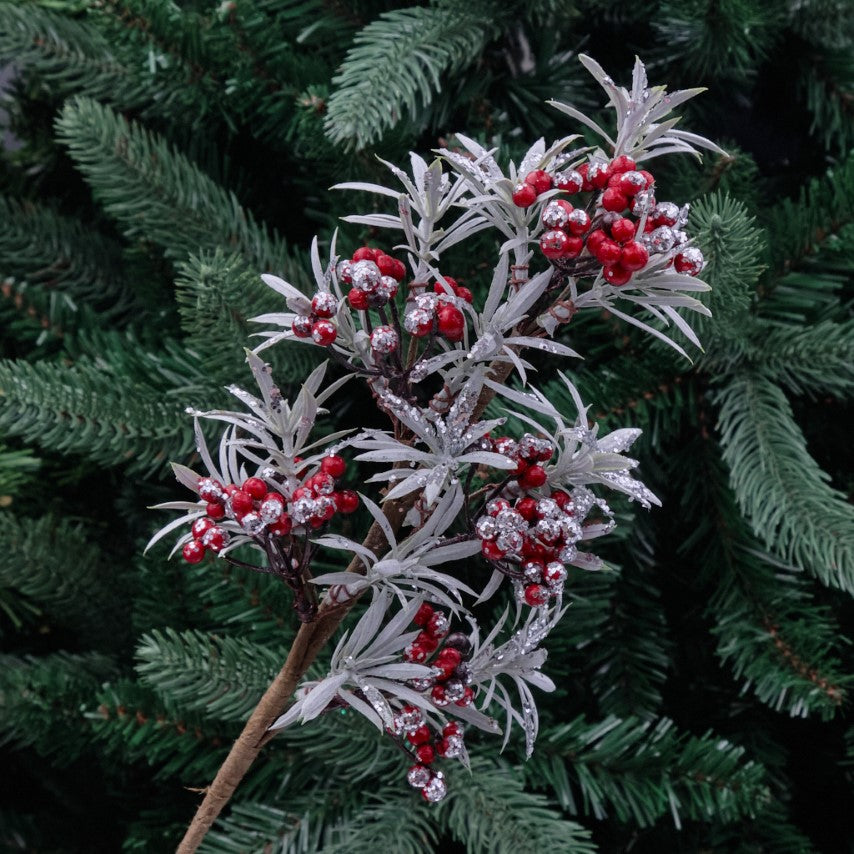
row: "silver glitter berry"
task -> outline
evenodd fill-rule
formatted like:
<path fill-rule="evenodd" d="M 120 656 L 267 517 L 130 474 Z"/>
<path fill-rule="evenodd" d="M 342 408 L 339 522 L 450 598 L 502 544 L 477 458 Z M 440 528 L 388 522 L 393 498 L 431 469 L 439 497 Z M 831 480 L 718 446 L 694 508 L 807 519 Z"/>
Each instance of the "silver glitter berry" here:
<path fill-rule="evenodd" d="M 705 265 L 705 260 L 703 254 L 699 248 L 691 246 L 686 248 L 680 253 L 681 263 L 683 267 L 687 266 L 687 269 L 681 271 L 692 275 L 696 275 L 701 272 Z"/>
<path fill-rule="evenodd" d="M 221 537 L 223 546 L 229 542 L 229 535 L 227 531 L 218 526 L 214 526 L 203 533 L 201 542 L 207 547 L 210 547 L 212 542 Z"/>
<path fill-rule="evenodd" d="M 476 533 L 479 538 L 483 540 L 493 540 L 497 534 L 497 526 L 494 518 L 487 516 L 479 519 L 476 525 Z"/>
<path fill-rule="evenodd" d="M 507 507 L 507 502 L 503 499 L 493 499 L 487 504 L 486 508 L 487 514 L 494 516 L 496 515 Z"/>
<path fill-rule="evenodd" d="M 518 456 L 518 444 L 513 439 L 507 438 L 501 438 L 494 443 L 494 447 L 496 452 L 504 456 L 511 458 Z"/>
<path fill-rule="evenodd" d="M 545 207 L 542 214 L 542 223 L 549 228 L 554 229 L 562 228 L 568 223 L 569 213 L 564 206 L 555 201 L 551 201 Z"/>
<path fill-rule="evenodd" d="M 303 337 L 308 337 L 312 333 L 313 323 L 310 317 L 303 315 L 297 315 L 292 322 L 292 328 L 295 334 L 297 334 Z"/>
<path fill-rule="evenodd" d="M 560 523 L 552 519 L 542 519 L 536 523 L 535 529 L 537 537 L 547 543 L 555 543 L 560 539 L 562 531 Z"/>
<path fill-rule="evenodd" d="M 525 521 L 521 514 L 511 508 L 507 508 L 499 511 L 495 517 L 495 521 L 499 528 L 505 531 L 517 531 L 525 528 Z"/>
<path fill-rule="evenodd" d="M 465 691 L 465 687 L 461 681 L 454 679 L 446 682 L 444 686 L 446 699 L 450 702 L 455 702 L 463 698 Z"/>
<path fill-rule="evenodd" d="M 457 758 L 462 754 L 464 745 L 462 737 L 459 735 L 450 735 L 445 738 L 443 748 L 444 746 L 443 756 L 446 758 Z"/>
<path fill-rule="evenodd" d="M 399 338 L 397 333 L 391 326 L 380 326 L 374 329 L 370 337 L 371 348 L 375 353 L 382 354 L 390 354 L 399 348 Z"/>
<path fill-rule="evenodd" d="M 415 298 L 415 306 L 418 308 L 431 313 L 436 310 L 439 300 L 438 294 L 433 293 L 426 293 L 420 294 Z"/>
<path fill-rule="evenodd" d="M 397 280 L 390 276 L 382 276 L 377 291 L 388 299 L 392 298 L 396 295 L 398 288 L 398 284 Z"/>
<path fill-rule="evenodd" d="M 544 576 L 549 586 L 561 586 L 565 582 L 567 575 L 566 570 L 562 562 L 556 561 L 552 561 L 547 564 Z"/>
<path fill-rule="evenodd" d="M 331 293 L 326 291 L 324 292 L 319 292 L 313 297 L 312 304 L 312 308 L 317 315 L 321 316 L 334 316 L 338 308 L 338 299 Z"/>
<path fill-rule="evenodd" d="M 361 291 L 368 293 L 374 292 L 380 283 L 382 277 L 379 269 L 374 262 L 367 260 L 361 260 L 352 265 L 351 277 L 353 287 Z"/>
<path fill-rule="evenodd" d="M 522 571 L 527 581 L 533 582 L 541 580 L 542 570 L 542 566 L 540 563 L 533 561 L 527 561 L 522 564 Z"/>
<path fill-rule="evenodd" d="M 417 765 L 410 768 L 407 775 L 407 779 L 410 785 L 415 788 L 424 789 L 430 783 L 432 776 L 432 772 L 425 766 Z"/>
<path fill-rule="evenodd" d="M 424 798 L 429 802 L 433 803 L 441 801 L 447 795 L 447 786 L 445 782 L 444 777 L 441 772 L 437 772 L 430 781 L 422 790 Z"/>
<path fill-rule="evenodd" d="M 496 544 L 501 551 L 510 554 L 518 554 L 523 545 L 524 539 L 522 534 L 518 531 L 509 531 L 504 533 L 500 533 L 496 539 Z"/>
<path fill-rule="evenodd" d="M 687 233 L 683 230 L 677 229 L 673 229 L 674 242 L 675 246 L 680 246 L 688 242 L 688 237 Z"/>
<path fill-rule="evenodd" d="M 339 262 L 336 268 L 336 275 L 338 280 L 348 284 L 351 283 L 352 269 L 353 264 L 351 260 L 347 259 Z"/>
<path fill-rule="evenodd" d="M 424 692 L 433 687 L 434 681 L 429 678 L 415 678 L 407 681 L 407 686 L 418 692 Z"/>
<path fill-rule="evenodd" d="M 583 185 L 583 178 L 581 174 L 575 170 L 568 170 L 555 175 L 555 181 L 556 185 L 571 193 L 579 192 Z"/>
<path fill-rule="evenodd" d="M 420 308 L 415 308 L 407 313 L 404 318 L 404 326 L 407 332 L 413 334 L 429 324 L 432 324 L 432 313 Z"/>
<path fill-rule="evenodd" d="M 572 544 L 566 544 L 560 549 L 559 556 L 560 560 L 566 563 L 573 561 L 577 555 L 577 548 Z"/>
<path fill-rule="evenodd" d="M 675 238 L 672 230 L 669 226 L 665 225 L 657 228 L 644 237 L 644 242 L 652 253 L 663 253 L 669 251 L 675 245 Z"/>
<path fill-rule="evenodd" d="M 293 503 L 292 516 L 298 524 L 304 523 L 312 516 L 316 514 L 316 501 L 304 495 Z"/>
<path fill-rule="evenodd" d="M 424 723 L 424 719 L 421 710 L 416 707 L 412 707 L 401 712 L 400 717 L 401 728 L 406 733 L 412 733 L 421 727 Z"/>
<path fill-rule="evenodd" d="M 586 227 L 590 221 L 588 214 L 583 209 L 574 209 L 568 216 L 567 220 L 570 225 L 574 224 L 578 226 Z"/>
<path fill-rule="evenodd" d="M 632 206 L 632 213 L 636 216 L 641 216 L 647 209 L 654 199 L 649 191 L 640 191 L 634 198 Z"/>
<path fill-rule="evenodd" d="M 665 225 L 671 226 L 676 225 L 679 217 L 679 208 L 674 202 L 661 202 L 656 205 L 652 212 L 652 216 L 657 220 L 659 220 Z"/>
<path fill-rule="evenodd" d="M 552 499 L 540 499 L 537 503 L 536 512 L 542 518 L 557 518 L 563 514 L 557 502 Z"/>
<path fill-rule="evenodd" d="M 640 172 L 636 171 L 631 171 L 623 174 L 621 181 L 628 181 L 632 186 L 638 190 L 646 186 L 646 180 Z"/>
<path fill-rule="evenodd" d="M 241 525 L 246 532 L 250 534 L 256 534 L 263 530 L 265 526 L 265 522 L 261 517 L 259 513 L 251 512 L 245 515 L 241 521 Z"/>
<path fill-rule="evenodd" d="M 278 519 L 284 508 L 283 502 L 275 499 L 267 499 L 260 504 L 259 513 L 264 523 L 273 523 Z"/>

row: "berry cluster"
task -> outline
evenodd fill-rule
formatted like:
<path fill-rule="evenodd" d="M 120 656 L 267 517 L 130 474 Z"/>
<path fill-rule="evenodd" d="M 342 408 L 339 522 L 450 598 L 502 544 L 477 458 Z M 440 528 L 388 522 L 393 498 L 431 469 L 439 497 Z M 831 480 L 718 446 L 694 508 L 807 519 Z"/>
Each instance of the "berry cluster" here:
<path fill-rule="evenodd" d="M 384 253 L 380 250 L 368 247 L 360 247 L 350 259 L 340 261 L 335 271 L 339 282 L 351 286 L 347 298 L 352 309 L 363 310 L 383 307 L 396 296 L 399 285 L 407 273 L 405 265 L 400 261 Z"/>
<path fill-rule="evenodd" d="M 414 294 L 404 317 L 404 327 L 414 337 L 425 337 L 435 332 L 452 342 L 457 342 L 463 339 L 466 323 L 464 314 L 460 307 L 462 303 L 472 304 L 473 298 L 472 292 L 467 288 L 459 285 L 453 277 L 444 276 L 447 287 L 437 280 L 433 287 L 433 293 L 422 293 Z"/>
<path fill-rule="evenodd" d="M 704 266 L 703 254 L 696 247 L 681 248 L 689 239 L 682 229 L 687 218 L 685 210 L 670 202 L 657 204 L 653 194 L 654 176 L 646 170 L 638 170 L 630 157 L 622 155 L 609 162 L 595 160 L 552 176 L 542 170 L 530 173 L 513 195 L 514 202 L 521 207 L 529 207 L 541 193 L 553 188 L 572 194 L 602 191 L 585 206 L 594 211 L 592 219 L 586 210 L 563 199 L 552 199 L 543 207 L 542 220 L 545 229 L 540 239 L 541 252 L 552 262 L 581 257 L 585 250 L 601 265 L 604 278 L 615 287 L 627 284 L 635 273 L 647 266 L 651 254 L 675 253 L 669 260 L 681 274 L 698 275 Z"/>
<path fill-rule="evenodd" d="M 553 454 L 552 445 L 546 440 L 538 438 L 527 432 L 520 440 L 516 441 L 508 437 L 497 437 L 491 439 L 491 450 L 515 461 L 517 466 L 513 473 L 521 490 L 529 490 L 539 488 L 546 483 L 547 475 L 540 463 L 549 461 Z"/>
<path fill-rule="evenodd" d="M 482 554 L 491 561 L 507 561 L 519 565 L 518 573 L 513 576 L 520 600 L 533 607 L 547 604 L 550 598 L 561 593 L 567 574 L 565 564 L 573 560 L 577 553 L 575 543 L 581 539 L 582 531 L 578 521 L 574 516 L 571 497 L 563 491 L 553 490 L 548 498 L 520 497 L 513 506 L 504 498 L 496 498 L 486 506 L 486 514 L 479 519 L 475 527 L 477 536 L 482 540 Z"/>
<path fill-rule="evenodd" d="M 332 518 L 336 512 L 347 514 L 355 511 L 358 506 L 358 496 L 353 490 L 336 490 L 336 481 L 345 474 L 346 464 L 342 457 L 332 454 L 323 458 L 318 472 L 307 479 L 288 496 L 282 492 L 270 490 L 266 482 L 258 477 L 250 477 L 240 486 L 233 484 L 223 485 L 213 478 L 205 477 L 198 480 L 198 493 L 205 506 L 206 516 L 196 519 L 192 527 L 193 539 L 183 546 L 183 555 L 186 561 L 193 564 L 200 562 L 208 550 L 216 554 L 220 552 L 228 542 L 228 532 L 215 523 L 225 518 L 235 521 L 245 533 L 251 536 L 259 535 L 266 531 L 277 536 L 286 536 L 296 525 L 307 525 L 313 528 L 319 527 Z"/>
<path fill-rule="evenodd" d="M 311 305 L 312 315 L 297 315 L 292 322 L 292 331 L 299 338 L 311 338 L 317 345 L 328 346 L 334 342 L 337 336 L 337 329 L 331 319 L 335 316 L 338 310 L 338 300 L 330 291 L 320 291 L 314 295 Z"/>
<path fill-rule="evenodd" d="M 434 803 L 443 799 L 448 792 L 443 773 L 430 767 L 438 756 L 449 759 L 459 757 L 464 753 L 463 728 L 458 722 L 450 722 L 443 727 L 441 734 L 432 732 L 428 726 L 420 709 L 414 706 L 405 706 L 394 720 L 394 734 L 405 738 L 415 748 L 414 755 L 417 763 L 410 767 L 407 773 L 407 779 L 411 786 L 421 790 L 422 797 L 429 802 Z"/>

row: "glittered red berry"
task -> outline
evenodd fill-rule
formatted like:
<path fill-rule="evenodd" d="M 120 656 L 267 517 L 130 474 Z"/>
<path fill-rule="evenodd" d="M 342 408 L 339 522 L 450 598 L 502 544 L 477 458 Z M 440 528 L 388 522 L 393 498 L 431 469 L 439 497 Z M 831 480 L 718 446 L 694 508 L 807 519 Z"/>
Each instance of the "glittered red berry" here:
<path fill-rule="evenodd" d="M 572 235 L 581 235 L 588 231 L 592 222 L 586 211 L 580 209 L 576 209 L 569 215 L 567 228 Z"/>
<path fill-rule="evenodd" d="M 644 245 L 635 241 L 628 243 L 623 247 L 619 263 L 625 269 L 631 271 L 636 271 L 641 269 L 649 262 L 649 255 L 647 250 Z"/>
<path fill-rule="evenodd" d="M 419 664 L 425 662 L 430 653 L 425 647 L 417 643 L 411 643 L 404 649 L 404 657 L 406 661 Z"/>
<path fill-rule="evenodd" d="M 536 499 L 530 497 L 526 497 L 519 500 L 516 505 L 515 509 L 526 521 L 530 522 L 536 519 L 537 515 L 537 503 Z"/>
<path fill-rule="evenodd" d="M 209 518 L 198 518 L 192 523 L 191 532 L 194 538 L 200 540 L 206 531 L 214 527 L 214 521 Z"/>
<path fill-rule="evenodd" d="M 344 475 L 346 468 L 346 462 L 340 455 L 330 454 L 322 459 L 320 466 L 321 471 L 337 479 Z"/>
<path fill-rule="evenodd" d="M 576 193 L 582 190 L 584 182 L 583 176 L 576 170 L 568 170 L 555 175 L 555 184 L 556 188 L 565 192 L 572 194 Z"/>
<path fill-rule="evenodd" d="M 438 332 L 449 340 L 453 342 L 462 340 L 465 327 L 465 319 L 461 311 L 454 306 L 448 305 L 442 305 L 437 312 Z"/>
<path fill-rule="evenodd" d="M 532 186 L 536 191 L 537 195 L 547 192 L 553 187 L 553 180 L 551 176 L 543 170 L 534 170 L 526 175 L 524 182 L 528 185 Z"/>
<path fill-rule="evenodd" d="M 324 346 L 329 346 L 334 342 L 337 336 L 337 331 L 334 325 L 329 320 L 318 320 L 312 325 L 311 336 L 315 343 Z"/>
<path fill-rule="evenodd" d="M 545 232 L 541 237 L 539 243 L 542 253 L 551 260 L 556 260 L 562 258 L 565 254 L 568 241 L 568 235 L 560 230 L 554 229 Z"/>
<path fill-rule="evenodd" d="M 551 499 L 555 501 L 563 511 L 571 501 L 570 496 L 565 492 L 561 490 L 553 490 L 550 495 Z"/>
<path fill-rule="evenodd" d="M 422 725 L 415 730 L 407 734 L 407 740 L 414 745 L 421 745 L 425 744 L 431 740 L 431 733 L 429 728 L 425 725 Z"/>
<path fill-rule="evenodd" d="M 490 560 L 499 560 L 505 557 L 505 553 L 494 541 L 484 540 L 481 545 L 481 549 L 483 556 Z"/>
<path fill-rule="evenodd" d="M 182 550 L 182 554 L 185 560 L 186 561 L 191 564 L 197 564 L 204 558 L 205 552 L 205 547 L 199 542 L 195 540 L 192 540 L 185 544 Z"/>
<path fill-rule="evenodd" d="M 311 305 L 313 314 L 321 318 L 331 318 L 337 313 L 338 307 L 338 299 L 331 293 L 327 291 L 323 291 L 314 295 Z"/>
<path fill-rule="evenodd" d="M 606 281 L 612 285 L 617 286 L 621 286 L 626 284 L 631 280 L 632 273 L 618 264 L 604 268 L 603 274 Z"/>
<path fill-rule="evenodd" d="M 359 498 L 357 493 L 352 490 L 343 490 L 334 494 L 335 503 L 338 511 L 344 514 L 351 514 L 357 510 L 359 503 Z"/>
<path fill-rule="evenodd" d="M 214 520 L 219 520 L 225 517 L 225 509 L 223 504 L 219 502 L 211 502 L 206 505 L 206 512 L 209 517 Z"/>
<path fill-rule="evenodd" d="M 433 747 L 428 744 L 423 744 L 415 752 L 418 762 L 424 765 L 430 765 L 435 759 L 435 752 Z"/>
<path fill-rule="evenodd" d="M 287 514 L 283 512 L 276 521 L 269 526 L 269 531 L 275 535 L 282 536 L 286 536 L 291 532 L 293 525 L 291 517 Z"/>
<path fill-rule="evenodd" d="M 628 198 L 621 192 L 614 188 L 608 188 L 603 194 L 601 204 L 606 210 L 614 212 L 621 212 L 625 210 L 628 204 Z"/>
<path fill-rule="evenodd" d="M 435 613 L 434 608 L 427 603 L 422 603 L 413 618 L 413 623 L 420 627 L 425 627 Z"/>
<path fill-rule="evenodd" d="M 311 336 L 313 325 L 311 318 L 303 315 L 297 315 L 292 322 L 292 330 L 295 336 L 302 338 L 306 338 Z"/>
<path fill-rule="evenodd" d="M 462 707 L 471 705 L 474 699 L 474 689 L 470 686 L 465 686 L 463 697 L 455 702 L 455 705 Z"/>
<path fill-rule="evenodd" d="M 634 171 L 630 171 L 622 174 L 617 188 L 625 195 L 629 197 L 633 197 L 646 188 L 646 182 L 644 177 L 640 172 Z"/>
<path fill-rule="evenodd" d="M 432 688 L 431 697 L 435 705 L 440 706 L 448 705 L 449 701 L 446 695 L 446 690 L 444 685 L 438 684 Z"/>
<path fill-rule="evenodd" d="M 613 173 L 623 173 L 635 170 L 636 164 L 633 159 L 626 155 L 620 155 L 611 162 L 610 167 L 610 171 Z"/>
<path fill-rule="evenodd" d="M 427 631 L 422 631 L 415 637 L 415 643 L 421 645 L 431 653 L 435 651 L 438 647 L 438 640 Z"/>
<path fill-rule="evenodd" d="M 570 214 L 574 211 L 572 204 L 565 200 L 561 199 L 552 199 L 543 209 L 541 215 L 541 221 L 546 229 L 563 229 L 568 223 Z"/>
<path fill-rule="evenodd" d="M 235 516 L 241 516 L 252 511 L 254 507 L 252 497 L 247 493 L 238 489 L 231 495 L 231 506 Z"/>
<path fill-rule="evenodd" d="M 615 241 L 608 239 L 604 239 L 599 245 L 595 253 L 595 257 L 604 265 L 608 266 L 617 263 L 621 256 L 621 247 Z"/>
<path fill-rule="evenodd" d="M 250 477 L 245 481 L 241 487 L 242 491 L 248 494 L 255 500 L 262 500 L 266 495 L 268 490 L 264 481 L 257 477 Z"/>
<path fill-rule="evenodd" d="M 518 480 L 520 486 L 524 489 L 529 489 L 538 488 L 547 482 L 547 475 L 544 469 L 538 465 L 531 465 Z"/>
<path fill-rule="evenodd" d="M 377 250 L 369 247 L 361 247 L 353 254 L 352 261 L 355 262 L 367 260 L 376 262 Z"/>
<path fill-rule="evenodd" d="M 200 478 L 198 482 L 198 492 L 201 499 L 207 502 L 217 502 L 222 500 L 224 491 L 222 484 L 217 480 L 210 478 Z"/>
<path fill-rule="evenodd" d="M 577 167 L 576 171 L 582 176 L 582 191 L 588 192 L 594 188 L 589 177 L 589 163 L 583 163 Z"/>
<path fill-rule="evenodd" d="M 214 553 L 219 553 L 224 547 L 227 541 L 227 536 L 225 531 L 218 526 L 213 526 L 202 536 L 202 544 Z"/>
<path fill-rule="evenodd" d="M 646 189 L 650 189 L 654 185 L 655 181 L 653 175 L 649 172 L 645 170 L 640 170 L 640 173 L 644 178 L 646 182 Z"/>
<path fill-rule="evenodd" d="M 451 721 L 444 726 L 442 730 L 442 734 L 444 737 L 457 736 L 461 736 L 463 732 L 461 725 L 455 721 Z"/>
<path fill-rule="evenodd" d="M 614 240 L 620 243 L 624 243 L 633 239 L 636 231 L 636 225 L 630 219 L 624 218 L 618 218 L 611 226 L 611 234 Z"/>
<path fill-rule="evenodd" d="M 545 605 L 548 602 L 549 596 L 548 590 L 543 586 L 536 584 L 532 584 L 525 587 L 524 594 L 525 603 L 533 607 Z"/>
<path fill-rule="evenodd" d="M 537 196 L 537 192 L 535 188 L 529 184 L 521 183 L 514 190 L 512 197 L 514 205 L 521 208 L 529 208 L 536 200 Z"/>
<path fill-rule="evenodd" d="M 459 298 L 470 304 L 474 303 L 473 302 L 473 295 L 471 291 L 467 288 L 462 286 L 458 286 L 456 294 Z"/>
<path fill-rule="evenodd" d="M 348 294 L 348 301 L 351 307 L 357 310 L 367 310 L 369 306 L 369 295 L 365 292 L 355 288 L 352 288 Z"/>

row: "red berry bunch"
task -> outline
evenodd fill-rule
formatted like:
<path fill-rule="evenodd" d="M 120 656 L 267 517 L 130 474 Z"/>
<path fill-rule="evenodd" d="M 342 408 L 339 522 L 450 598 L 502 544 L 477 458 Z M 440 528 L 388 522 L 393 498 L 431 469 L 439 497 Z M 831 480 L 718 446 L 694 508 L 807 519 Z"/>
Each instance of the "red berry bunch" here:
<path fill-rule="evenodd" d="M 513 202 L 517 207 L 528 208 L 537 200 L 538 196 L 548 191 L 554 187 L 554 181 L 552 176 L 544 170 L 533 170 L 527 174 L 522 182 L 516 186 L 512 195 Z"/>
<path fill-rule="evenodd" d="M 532 607 L 544 605 L 553 597 L 562 591 L 567 572 L 564 564 L 573 560 L 577 554 L 575 544 L 582 536 L 580 525 L 573 512 L 572 500 L 566 492 L 554 489 L 548 498 L 520 497 L 513 505 L 504 498 L 496 498 L 486 506 L 486 514 L 479 519 L 475 527 L 476 534 L 482 540 L 482 555 L 493 561 L 506 561 L 519 565 L 518 572 L 513 576 L 520 599 Z"/>
<path fill-rule="evenodd" d="M 591 223 L 590 216 L 581 208 L 574 208 L 571 203 L 563 199 L 548 201 L 542 212 L 542 222 L 546 229 L 540 239 L 540 248 L 544 255 L 551 260 L 566 258 L 577 258 L 581 253 L 584 246 L 582 235 L 589 230 Z"/>
<path fill-rule="evenodd" d="M 437 802 L 443 799 L 448 792 L 443 773 L 435 770 L 431 767 L 438 757 L 450 759 L 462 756 L 464 752 L 464 729 L 460 724 L 454 721 L 448 723 L 442 728 L 441 733 L 431 731 L 420 709 L 414 706 L 409 705 L 404 707 L 394 720 L 393 729 L 394 734 L 405 739 L 412 746 L 416 763 L 410 767 L 407 773 L 407 779 L 411 786 L 421 790 L 422 797 L 429 802 Z"/>
<path fill-rule="evenodd" d="M 247 534 L 255 536 L 267 531 L 276 536 L 286 536 L 295 525 L 309 525 L 314 528 L 320 527 L 337 513 L 352 513 L 358 508 L 358 496 L 353 490 L 336 490 L 336 480 L 344 475 L 346 464 L 341 456 L 330 454 L 321 461 L 320 471 L 310 477 L 289 495 L 269 489 L 264 480 L 258 477 L 250 477 L 240 486 L 233 484 L 223 485 L 213 478 L 205 477 L 198 480 L 198 495 L 205 504 L 206 516 L 196 520 L 192 527 L 193 539 L 183 547 L 183 557 L 190 563 L 197 563 L 202 560 L 207 550 L 217 554 L 228 543 L 228 532 L 215 523 L 225 518 L 232 520 Z"/>
<path fill-rule="evenodd" d="M 338 300 L 330 291 L 320 291 L 314 295 L 311 305 L 312 311 L 311 315 L 297 315 L 292 322 L 292 331 L 298 338 L 311 338 L 317 345 L 328 346 L 334 342 L 337 336 L 337 330 L 332 320 L 338 309 Z"/>
<path fill-rule="evenodd" d="M 544 485 L 547 479 L 546 472 L 540 464 L 551 459 L 553 452 L 551 444 L 546 440 L 538 438 L 527 432 L 518 442 L 508 437 L 497 437 L 492 439 L 492 450 L 515 461 L 517 466 L 514 472 L 521 490 L 529 490 L 538 488 Z"/>
<path fill-rule="evenodd" d="M 434 282 L 433 293 L 422 293 L 414 295 L 404 317 L 404 327 L 414 337 L 424 337 L 435 332 L 452 342 L 457 342 L 463 339 L 466 326 L 465 316 L 460 307 L 461 302 L 472 304 L 473 296 L 469 289 L 459 285 L 453 277 L 444 276 L 447 287 L 440 281 Z"/>
<path fill-rule="evenodd" d="M 405 265 L 400 261 L 384 253 L 380 250 L 368 247 L 360 247 L 350 259 L 341 261 L 337 266 L 336 273 L 339 281 L 351 286 L 347 299 L 351 307 L 358 310 L 382 307 L 396 296 L 399 284 L 406 275 Z"/>

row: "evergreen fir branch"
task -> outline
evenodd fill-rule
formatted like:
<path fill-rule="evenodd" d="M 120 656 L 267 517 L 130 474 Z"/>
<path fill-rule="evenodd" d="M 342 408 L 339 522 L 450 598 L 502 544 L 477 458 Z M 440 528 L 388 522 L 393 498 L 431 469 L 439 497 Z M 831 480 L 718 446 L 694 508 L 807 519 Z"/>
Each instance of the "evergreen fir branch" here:
<path fill-rule="evenodd" d="M 455 838 L 464 844 L 471 854 L 510 854 L 521 851 L 559 850 L 572 854 L 589 854 L 597 850 L 590 838 L 590 832 L 574 822 L 564 819 L 542 795 L 526 792 L 518 774 L 505 765 L 491 763 L 483 759 L 473 759 L 471 775 L 455 768 L 448 773 L 449 782 L 447 799 L 437 811 Z"/>
<path fill-rule="evenodd" d="M 119 616 L 125 591 L 121 589 L 122 579 L 93 542 L 91 532 L 79 525 L 48 515 L 35 519 L 20 517 L 4 509 L 0 514 L 0 541 L 5 545 L 0 554 L 0 585 L 13 589 L 45 609 L 55 623 L 71 628 L 87 643 L 116 648 L 127 638 L 127 627 Z M 91 619 L 93 611 L 102 615 L 96 622 Z"/>
<path fill-rule="evenodd" d="M 612 813 L 620 821 L 647 827 L 669 813 L 678 829 L 683 820 L 706 820 L 733 821 L 744 816 L 754 816 L 769 799 L 763 766 L 744 758 L 745 750 L 710 733 L 699 737 L 679 732 L 671 720 L 661 719 L 656 723 L 610 716 L 602 721 L 589 723 L 581 716 L 568 723 L 541 731 L 537 750 L 526 769 L 530 779 L 553 789 L 562 806 L 572 814 L 589 814 L 601 819 Z"/>
<path fill-rule="evenodd" d="M 70 763 L 79 756 L 88 745 L 87 726 L 80 709 L 97 691 L 102 681 L 114 673 L 114 664 L 108 657 L 94 653 L 78 654 L 56 653 L 42 658 L 0 655 L 0 743 L 11 743 L 17 746 L 31 746 L 41 755 L 51 756 L 59 765 Z"/>
<path fill-rule="evenodd" d="M 838 713 L 852 680 L 843 671 L 837 652 L 839 633 L 826 608 L 816 605 L 807 581 L 761 552 L 737 506 L 716 450 L 707 439 L 699 438 L 673 458 L 674 473 L 686 473 L 686 460 L 701 464 L 699 475 L 691 478 L 682 489 L 683 501 L 692 511 L 689 521 L 693 530 L 680 549 L 684 560 L 691 560 L 701 567 L 714 589 L 706 613 L 716 622 L 712 632 L 717 638 L 717 654 L 744 681 L 742 692 L 752 691 L 761 702 L 792 715 L 816 714 L 828 719 Z"/>
<path fill-rule="evenodd" d="M 90 99 L 79 97 L 66 103 L 57 122 L 57 133 L 108 214 L 115 218 L 129 238 L 150 241 L 163 248 L 167 257 L 179 261 L 200 250 L 227 246 L 240 253 L 252 268 L 284 275 L 296 287 L 307 283 L 306 275 L 277 233 L 256 222 L 252 214 L 244 209 L 233 194 L 219 186 L 161 138 Z"/>
<path fill-rule="evenodd" d="M 0 267 L 5 275 L 42 292 L 51 304 L 61 302 L 73 311 L 82 302 L 98 312 L 100 319 L 110 321 L 125 318 L 134 310 L 139 308 L 137 297 L 127 282 L 122 268 L 119 248 L 82 223 L 60 215 L 49 208 L 27 202 L 23 203 L 0 196 L 0 215 L 5 223 L 0 238 Z"/>
<path fill-rule="evenodd" d="M 731 381 L 716 395 L 720 406 L 719 424 L 723 458 L 730 470 L 730 481 L 737 500 L 757 537 L 776 553 L 813 573 L 825 584 L 854 592 L 854 507 L 847 503 L 844 495 L 828 485 L 829 479 L 808 453 L 804 436 L 794 420 L 789 403 L 779 388 L 760 376 L 744 375 Z"/>
<path fill-rule="evenodd" d="M 228 721 L 243 721 L 253 709 L 275 675 L 284 659 L 284 649 L 251 642 L 241 638 L 225 637 L 192 630 L 180 632 L 170 628 L 163 631 L 154 631 L 140 638 L 136 651 L 136 669 L 142 684 L 154 689 L 170 709 L 203 712 L 208 719 Z"/>
<path fill-rule="evenodd" d="M 709 850 L 727 854 L 765 854 L 770 851 L 776 854 L 811 854 L 817 850 L 811 840 L 793 824 L 783 804 L 775 799 L 753 818 L 748 821 L 726 824 L 714 823 L 706 837 Z"/>
<path fill-rule="evenodd" d="M 27 449 L 12 449 L 0 441 L 0 509 L 6 508 L 12 504 L 14 496 L 18 494 L 29 484 L 41 465 L 41 461 L 32 455 L 31 451 Z"/>
<path fill-rule="evenodd" d="M 61 452 L 82 454 L 102 465 L 128 465 L 128 470 L 139 473 L 160 470 L 169 459 L 184 458 L 193 444 L 191 427 L 184 415 L 184 405 L 178 397 L 165 401 L 162 392 L 150 386 L 123 386 L 112 377 L 106 376 L 99 365 L 85 362 L 71 366 L 42 362 L 31 364 L 7 360 L 0 362 L 0 427 L 8 436 L 21 436 L 43 448 Z"/>
<path fill-rule="evenodd" d="M 846 155 L 854 141 L 854 63 L 849 45 L 840 50 L 830 50 L 824 44 L 819 51 L 808 49 L 801 80 L 807 106 L 813 117 L 810 131 L 820 138 L 825 148 Z"/>
<path fill-rule="evenodd" d="M 176 282 L 176 298 L 188 346 L 199 354 L 207 372 L 231 383 L 240 372 L 249 377 L 244 350 L 252 334 L 258 331 L 257 325 L 250 323 L 248 318 L 281 309 L 281 298 L 262 282 L 257 272 L 249 270 L 239 255 L 226 256 L 220 249 L 213 253 L 203 253 L 180 265 Z M 280 378 L 283 386 L 309 374 L 320 361 L 317 349 L 295 344 L 269 350 L 274 375 Z"/>
<path fill-rule="evenodd" d="M 361 149 L 377 140 L 406 114 L 415 119 L 421 108 L 431 103 L 443 75 L 461 71 L 476 60 L 493 33 L 487 16 L 480 15 L 476 9 L 465 10 L 463 3 L 451 6 L 416 7 L 385 12 L 355 36 L 354 43 L 333 81 L 336 88 L 329 99 L 325 127 L 329 138 L 350 148 Z"/>

